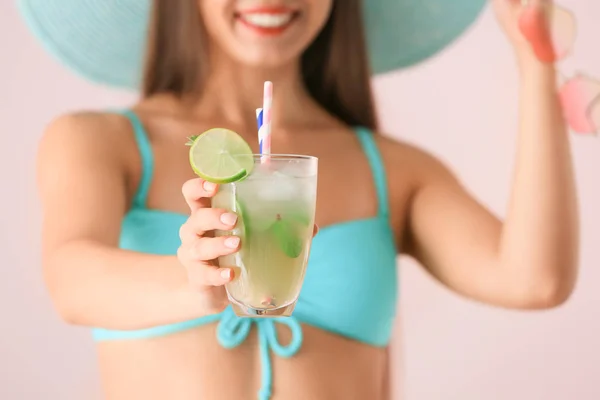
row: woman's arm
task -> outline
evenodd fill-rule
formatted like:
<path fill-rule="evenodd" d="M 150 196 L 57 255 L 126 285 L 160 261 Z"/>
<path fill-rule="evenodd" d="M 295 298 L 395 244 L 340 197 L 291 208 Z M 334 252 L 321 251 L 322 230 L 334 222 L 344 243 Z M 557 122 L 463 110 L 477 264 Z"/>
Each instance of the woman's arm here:
<path fill-rule="evenodd" d="M 516 165 L 511 198 L 505 222 L 503 224 L 468 194 L 446 168 L 432 158 L 423 155 L 419 167 L 424 173 L 411 206 L 407 250 L 444 284 L 468 297 L 501 306 L 520 308 L 541 308 L 555 306 L 566 300 L 573 289 L 577 274 L 579 235 L 578 209 L 568 134 L 557 96 L 554 67 L 537 62 L 532 56 L 520 65 L 520 127 Z"/>
<path fill-rule="evenodd" d="M 38 159 L 38 183 L 43 209 L 43 268 L 48 289 L 53 302 L 63 319 L 74 324 L 124 330 L 137 329 L 199 317 L 214 312 L 203 295 L 189 288 L 186 271 L 175 256 L 155 256 L 117 249 L 121 220 L 127 208 L 124 138 L 130 137 L 129 127 L 98 115 L 77 115 L 59 118 L 50 125 L 40 144 Z"/>

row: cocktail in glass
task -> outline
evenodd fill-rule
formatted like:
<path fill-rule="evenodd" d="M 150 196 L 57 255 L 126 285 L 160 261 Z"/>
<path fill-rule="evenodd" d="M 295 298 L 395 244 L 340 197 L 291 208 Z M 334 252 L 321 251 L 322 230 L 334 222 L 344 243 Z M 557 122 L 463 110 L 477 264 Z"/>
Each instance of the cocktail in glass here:
<path fill-rule="evenodd" d="M 303 283 L 312 240 L 316 205 L 318 160 L 314 157 L 298 155 L 254 155 L 254 168 L 249 176 L 240 181 L 221 185 L 212 202 L 212 207 L 228 209 L 238 215 L 237 225 L 233 231 L 217 231 L 216 236 L 235 235 L 241 238 L 240 250 L 236 253 L 218 258 L 220 267 L 231 267 L 235 272 L 235 279 L 225 286 L 234 311 L 238 316 L 261 317 L 291 316 Z"/>

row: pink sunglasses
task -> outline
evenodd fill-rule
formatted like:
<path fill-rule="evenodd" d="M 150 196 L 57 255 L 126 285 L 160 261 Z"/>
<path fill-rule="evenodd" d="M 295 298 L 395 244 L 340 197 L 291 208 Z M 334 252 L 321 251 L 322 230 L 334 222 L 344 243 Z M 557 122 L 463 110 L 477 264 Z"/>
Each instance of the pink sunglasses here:
<path fill-rule="evenodd" d="M 551 63 L 561 61 L 569 56 L 574 48 L 577 28 L 576 20 L 572 12 L 556 4 L 546 3 L 540 6 L 534 6 L 523 0 L 524 9 L 519 21 L 519 28 L 521 32 L 531 45 L 534 52 L 540 61 Z M 571 130 L 578 134 L 589 135 L 597 135 L 600 131 L 600 80 L 578 72 L 575 76 L 562 78 L 559 87 L 559 94 L 565 116 Z"/>

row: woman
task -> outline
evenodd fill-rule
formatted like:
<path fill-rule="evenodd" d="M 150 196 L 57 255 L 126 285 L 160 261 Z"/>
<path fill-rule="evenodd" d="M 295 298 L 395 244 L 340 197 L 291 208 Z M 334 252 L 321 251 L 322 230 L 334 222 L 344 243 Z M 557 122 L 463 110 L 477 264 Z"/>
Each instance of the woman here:
<path fill-rule="evenodd" d="M 502 307 L 536 309 L 558 306 L 568 298 L 576 278 L 578 239 L 577 203 L 567 134 L 555 93 L 553 66 L 539 62 L 517 29 L 520 1 L 494 0 L 497 16 L 515 52 L 519 68 L 521 115 L 516 173 L 506 220 L 502 223 L 470 196 L 446 167 L 426 152 L 377 133 L 358 0 L 239 0 L 155 0 L 140 100 L 129 110 L 113 112 L 84 112 L 58 117 L 46 130 L 39 149 L 39 184 L 44 207 L 44 272 L 55 307 L 67 322 L 94 328 L 106 399 L 254 399 L 328 399 L 386 399 L 387 356 L 397 297 L 395 256 L 400 252 L 415 257 L 436 279 L 463 296 Z M 320 164 L 317 221 L 321 229 L 314 239 L 307 275 L 294 316 L 279 322 L 235 318 L 227 304 L 222 285 L 234 278 L 230 270 L 210 264 L 217 256 L 235 252 L 240 242 L 204 235 L 214 229 L 235 226 L 237 216 L 209 206 L 216 187 L 193 176 L 187 157 L 186 137 L 220 125 L 238 132 L 256 149 L 254 113 L 265 79 L 275 82 L 273 147 L 277 152 L 317 155 Z M 145 0 L 131 1 L 131 7 L 96 12 L 91 1 L 70 9 L 66 0 L 33 4 L 33 0 L 22 7 L 34 28 L 53 52 L 91 79 L 122 86 L 137 84 L 137 54 L 142 51 L 144 14 L 133 13 Z M 367 1 L 367 19 L 397 10 L 417 18 L 422 31 L 394 19 L 370 20 L 380 32 L 368 31 L 376 53 L 371 63 L 379 72 L 411 64 L 443 47 L 474 18 L 484 1 L 456 1 L 445 11 L 442 1 Z M 393 40 L 398 29 L 413 29 L 414 58 L 397 59 L 398 50 L 377 46 Z M 428 31 L 440 40 L 417 49 L 418 39 Z M 418 12 L 434 7 L 442 7 L 440 16 Z M 63 9 L 47 9 L 62 3 Z"/>

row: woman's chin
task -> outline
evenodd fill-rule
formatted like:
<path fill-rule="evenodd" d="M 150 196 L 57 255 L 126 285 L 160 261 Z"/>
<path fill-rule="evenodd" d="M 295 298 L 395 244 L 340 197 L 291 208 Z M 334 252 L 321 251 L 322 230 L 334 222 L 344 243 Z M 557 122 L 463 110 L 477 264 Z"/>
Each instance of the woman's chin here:
<path fill-rule="evenodd" d="M 280 28 L 280 31 L 276 33 L 274 29 L 269 29 L 268 33 L 261 33 L 251 28 L 243 26 L 236 27 L 234 39 L 236 43 L 229 48 L 233 51 L 231 55 L 240 62 L 246 65 L 254 67 L 275 68 L 285 66 L 299 59 L 301 55 L 310 42 L 310 38 L 303 40 L 300 34 L 294 32 L 302 33 L 302 29 L 297 29 L 293 26 L 294 22 L 292 21 L 290 26 Z"/>

